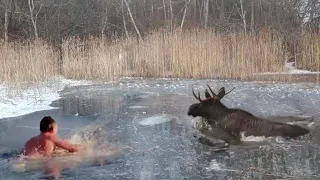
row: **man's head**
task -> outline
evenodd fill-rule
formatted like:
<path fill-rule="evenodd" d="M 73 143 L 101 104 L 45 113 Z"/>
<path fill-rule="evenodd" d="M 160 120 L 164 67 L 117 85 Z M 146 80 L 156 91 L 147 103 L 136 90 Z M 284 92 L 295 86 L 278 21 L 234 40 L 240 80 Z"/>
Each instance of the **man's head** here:
<path fill-rule="evenodd" d="M 45 118 L 44 116 L 40 123 L 40 131 L 43 133 L 50 133 L 57 134 L 58 126 L 55 120 L 50 116 L 46 116 Z"/>

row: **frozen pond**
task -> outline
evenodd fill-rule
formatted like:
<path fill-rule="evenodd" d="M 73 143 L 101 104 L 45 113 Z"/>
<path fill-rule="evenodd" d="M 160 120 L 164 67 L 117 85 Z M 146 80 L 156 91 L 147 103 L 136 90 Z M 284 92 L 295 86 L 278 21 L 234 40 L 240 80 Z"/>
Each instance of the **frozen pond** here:
<path fill-rule="evenodd" d="M 159 79 L 127 79 L 107 83 L 66 88 L 61 93 L 62 98 L 51 104 L 58 109 L 37 112 L 23 116 L 0 120 L 0 176 L 5 179 L 48 179 L 46 173 L 40 170 L 31 172 L 19 173 L 9 171 L 7 162 L 11 155 L 19 149 L 30 136 L 38 134 L 38 123 L 43 116 L 50 115 L 58 121 L 60 127 L 59 134 L 65 137 L 69 137 L 75 134 L 83 134 L 93 132 L 97 127 L 101 131 L 99 141 L 130 147 L 117 158 L 103 165 L 91 165 L 62 170 L 61 179 L 187 179 L 308 179 L 319 179 L 320 167 L 319 153 L 320 149 L 319 131 L 320 113 L 320 87 L 313 84 L 298 84 L 230 81 L 197 80 Z M 201 144 L 194 136 L 192 117 L 187 116 L 188 107 L 196 101 L 191 92 L 192 87 L 201 92 L 203 97 L 207 82 L 216 91 L 223 85 L 227 90 L 236 89 L 221 100 L 229 107 L 235 107 L 247 110 L 257 116 L 265 117 L 274 116 L 292 116 L 307 117 L 311 120 L 308 123 L 312 136 L 299 139 L 268 143 L 247 147 L 232 147 L 228 150 L 216 153 L 215 148 Z"/>

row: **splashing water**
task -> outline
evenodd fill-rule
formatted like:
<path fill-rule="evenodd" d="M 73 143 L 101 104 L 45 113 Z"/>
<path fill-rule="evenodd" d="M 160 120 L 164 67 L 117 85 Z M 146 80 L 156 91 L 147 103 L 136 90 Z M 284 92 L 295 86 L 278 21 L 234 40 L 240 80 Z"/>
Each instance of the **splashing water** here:
<path fill-rule="evenodd" d="M 75 154 L 82 162 L 94 160 L 98 160 L 107 158 L 109 159 L 119 155 L 122 151 L 122 147 L 112 145 L 112 144 L 108 143 L 106 130 L 103 128 L 104 124 L 95 124 L 97 125 L 92 125 L 86 126 L 72 134 L 70 138 L 68 140 L 70 143 L 83 145 L 83 150 L 79 153 Z"/>
<path fill-rule="evenodd" d="M 34 157 L 31 159 L 21 155 L 21 156 L 10 161 L 9 167 L 12 171 L 17 172 L 24 172 L 34 170 L 40 170 L 44 168 L 44 166 L 47 171 L 53 168 L 63 169 L 70 168 L 75 168 L 81 166 L 86 166 L 94 164 L 103 165 L 105 161 L 111 161 L 119 157 L 122 151 L 121 147 L 111 145 L 107 142 L 106 133 L 101 127 L 96 127 L 91 125 L 79 130 L 72 134 L 68 140 L 70 143 L 79 144 L 83 145 L 83 151 L 76 153 L 70 153 L 64 150 L 57 149 L 52 158 Z"/>

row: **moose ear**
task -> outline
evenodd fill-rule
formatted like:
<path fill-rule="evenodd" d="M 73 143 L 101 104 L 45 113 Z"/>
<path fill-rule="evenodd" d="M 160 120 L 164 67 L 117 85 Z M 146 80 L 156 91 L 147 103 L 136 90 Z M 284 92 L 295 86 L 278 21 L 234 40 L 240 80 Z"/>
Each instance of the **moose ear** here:
<path fill-rule="evenodd" d="M 207 89 L 205 91 L 205 97 L 207 98 L 211 98 L 212 97 L 209 93 Z"/>
<path fill-rule="evenodd" d="M 225 90 L 225 88 L 223 87 L 221 88 L 220 89 L 217 96 L 221 99 L 226 95 Z"/>

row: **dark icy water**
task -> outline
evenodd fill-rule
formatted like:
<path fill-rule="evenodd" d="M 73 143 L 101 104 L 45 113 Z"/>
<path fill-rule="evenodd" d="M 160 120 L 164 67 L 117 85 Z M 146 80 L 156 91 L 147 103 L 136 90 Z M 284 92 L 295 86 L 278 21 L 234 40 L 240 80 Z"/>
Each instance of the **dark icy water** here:
<path fill-rule="evenodd" d="M 58 121 L 60 128 L 59 134 L 64 137 L 69 137 L 75 134 L 88 133 L 98 127 L 102 132 L 98 140 L 121 146 L 131 147 L 122 152 L 121 156 L 101 166 L 97 165 L 90 165 L 66 169 L 62 171 L 61 179 L 175 179 L 253 179 L 320 179 L 319 174 L 320 161 L 319 157 L 320 147 L 318 128 L 320 117 L 320 87 L 312 84 L 292 84 L 278 83 L 200 80 L 156 79 L 120 79 L 122 80 L 107 83 L 68 88 L 60 92 L 62 98 L 52 103 L 57 109 L 32 113 L 24 116 L 0 120 L 0 179 L 45 179 L 49 178 L 45 171 L 38 170 L 21 173 L 9 171 L 8 159 L 20 149 L 28 138 L 37 134 L 40 119 L 44 116 L 50 115 Z M 304 138 L 279 142 L 266 143 L 245 147 L 231 147 L 227 151 L 216 152 L 214 147 L 210 147 L 202 144 L 193 136 L 194 132 L 192 118 L 187 116 L 187 109 L 191 104 L 196 102 L 191 92 L 192 87 L 202 92 L 202 98 L 206 83 L 209 83 L 216 92 L 221 86 L 225 86 L 226 90 L 236 87 L 234 91 L 226 96 L 222 101 L 229 107 L 235 107 L 245 109 L 258 116 L 264 117 L 275 116 L 297 116 L 310 117 L 308 124 L 312 132 L 312 138 Z"/>

